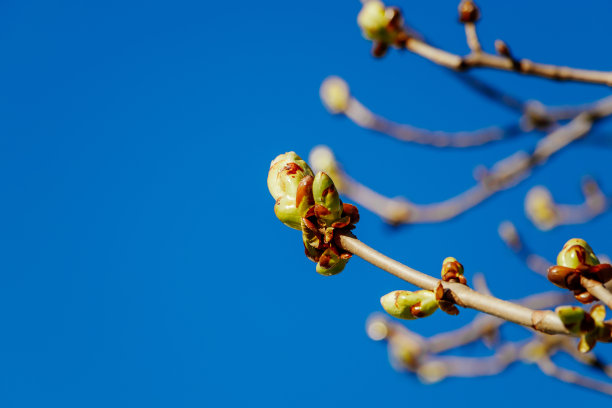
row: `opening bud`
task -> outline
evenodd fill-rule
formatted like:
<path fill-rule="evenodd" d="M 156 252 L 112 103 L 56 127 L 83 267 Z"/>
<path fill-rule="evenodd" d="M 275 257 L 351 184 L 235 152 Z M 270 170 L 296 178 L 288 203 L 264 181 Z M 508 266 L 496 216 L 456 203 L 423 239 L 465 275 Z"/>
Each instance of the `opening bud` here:
<path fill-rule="evenodd" d="M 599 260 L 587 242 L 582 239 L 576 238 L 572 238 L 565 243 L 562 250 L 559 253 L 557 259 L 557 264 L 569 268 L 576 268 L 581 265 L 594 266 L 599 264 Z"/>

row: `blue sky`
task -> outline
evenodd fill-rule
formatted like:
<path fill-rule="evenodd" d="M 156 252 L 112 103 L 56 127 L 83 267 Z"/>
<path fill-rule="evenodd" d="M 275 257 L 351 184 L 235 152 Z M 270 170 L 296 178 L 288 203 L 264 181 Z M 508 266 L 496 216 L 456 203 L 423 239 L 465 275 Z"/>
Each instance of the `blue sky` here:
<path fill-rule="evenodd" d="M 572 404 L 581 401 L 603 402 L 605 397 L 549 379 L 533 367 L 517 365 L 495 378 L 447 381 L 427 387 L 389 367 L 384 346 L 368 340 L 363 327 L 369 313 L 380 310 L 380 295 L 410 286 L 355 258 L 341 275 L 324 279 L 303 255 L 299 234 L 276 221 L 265 180 L 270 160 L 290 149 L 305 157 L 316 144 L 330 145 L 354 177 L 390 196 L 402 195 L 420 204 L 442 200 L 471 186 L 474 166 L 489 165 L 516 150 L 534 146 L 538 134 L 471 150 L 443 150 L 400 144 L 326 113 L 318 98 L 319 83 L 330 73 L 346 78 L 354 94 L 375 111 L 399 121 L 430 129 L 465 130 L 513 121 L 512 113 L 473 93 L 447 72 L 414 55 L 393 52 L 382 60 L 374 60 L 354 21 L 361 5 L 356 0 L 334 2 L 68 1 L 4 0 L 0 5 L 0 179 L 2 188 L 0 238 L 0 405 L 7 407 L 208 406 L 362 406 L 428 403 L 440 392 L 461 408 L 475 399 L 503 406 L 539 402 Z M 611 253 L 609 213 L 588 224 L 540 233 L 523 217 L 522 200 L 531 185 L 546 183 L 560 202 L 579 203 L 581 175 L 594 174 L 608 193 L 612 190 L 609 137 L 582 141 L 557 156 L 520 186 L 499 194 L 475 210 L 446 224 L 414 226 L 393 230 L 364 209 L 356 234 L 365 242 L 414 267 L 437 275 L 442 258 L 452 255 L 461 260 L 469 274 L 484 272 L 494 293 L 503 298 L 516 298 L 552 287 L 510 255 L 495 233 L 500 220 L 513 219 L 536 250 L 552 258 L 569 237 L 582 236 L 599 252 Z M 490 51 L 494 40 L 502 37 L 518 55 L 548 62 L 604 70 L 612 67 L 612 56 L 608 51 L 610 3 L 602 0 L 576 6 L 574 1 L 482 1 L 481 41 Z M 483 70 L 474 74 L 520 96 L 553 105 L 585 103 L 610 94 L 606 87 L 552 82 Z M 456 1 L 399 1 L 408 21 L 439 46 L 466 53 L 462 27 L 456 23 Z M 458 317 L 438 315 L 409 325 L 426 336 L 466 324 L 474 314 L 467 310 Z M 476 346 L 459 351 L 462 355 L 487 353 Z M 607 345 L 595 349 L 612 362 Z M 509 329 L 510 337 L 524 332 Z"/>

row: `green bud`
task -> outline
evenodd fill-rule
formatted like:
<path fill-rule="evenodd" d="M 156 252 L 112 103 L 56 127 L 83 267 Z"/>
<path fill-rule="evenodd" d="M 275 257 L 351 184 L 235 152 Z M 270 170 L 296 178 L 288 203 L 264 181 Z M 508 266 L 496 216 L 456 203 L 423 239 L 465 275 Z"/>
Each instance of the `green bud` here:
<path fill-rule="evenodd" d="M 327 276 L 335 275 L 341 272 L 344 268 L 349 259 L 342 259 L 334 247 L 329 247 L 324 251 L 320 257 L 316 267 L 316 272 L 322 275 Z"/>
<path fill-rule="evenodd" d="M 582 332 L 581 326 L 586 314 L 587 314 L 585 310 L 579 307 L 571 306 L 561 306 L 557 307 L 555 311 L 564 325 L 571 333 L 578 334 Z"/>
<path fill-rule="evenodd" d="M 271 195 L 275 198 L 276 202 L 274 210 L 277 218 L 286 225 L 295 229 L 301 229 L 301 218 L 305 215 L 307 210 L 314 205 L 312 194 L 313 173 L 309 166 L 298 155 L 293 152 L 289 152 L 278 156 L 272 161 L 268 175 L 268 187 Z"/>
<path fill-rule="evenodd" d="M 358 15 L 357 22 L 362 31 L 364 37 L 369 40 L 378 41 L 389 43 L 395 40 L 387 28 L 393 16 L 388 10 L 382 2 L 375 0 L 369 0 L 364 3 L 362 8 Z"/>
<path fill-rule="evenodd" d="M 599 261 L 590 246 L 583 239 L 574 238 L 567 241 L 558 255 L 557 260 L 558 265 L 570 268 L 576 268 L 580 265 L 594 266 L 599 264 Z"/>
<path fill-rule="evenodd" d="M 302 217 L 299 211 L 295 205 L 295 199 L 292 199 L 285 196 L 281 196 L 276 202 L 274 208 L 275 214 L 280 221 L 286 225 L 292 228 L 296 229 L 301 230 L 301 219 Z"/>
<path fill-rule="evenodd" d="M 339 220 L 342 215 L 343 205 L 336 188 L 331 178 L 325 172 L 318 172 L 315 177 L 312 185 L 312 189 L 315 205 L 315 213 L 317 217 L 325 222 L 326 226 L 330 226 L 335 222 Z"/>
<path fill-rule="evenodd" d="M 278 156 L 271 162 L 267 182 L 269 190 L 275 200 L 282 196 L 295 197 L 299 183 L 306 175 L 315 176 L 306 162 L 302 159 L 294 152 L 288 152 Z"/>
<path fill-rule="evenodd" d="M 438 309 L 438 303 L 435 298 L 435 294 L 431 291 L 425 290 L 421 290 L 413 292 L 402 290 L 398 290 L 389 293 L 381 297 L 381 304 L 386 312 L 395 317 L 410 320 L 429 316 Z"/>
<path fill-rule="evenodd" d="M 445 281 L 454 282 L 458 282 L 463 284 L 467 284 L 464 274 L 464 269 L 462 264 L 457 261 L 454 257 L 448 257 L 443 260 L 443 264 L 441 272 L 442 279 Z"/>

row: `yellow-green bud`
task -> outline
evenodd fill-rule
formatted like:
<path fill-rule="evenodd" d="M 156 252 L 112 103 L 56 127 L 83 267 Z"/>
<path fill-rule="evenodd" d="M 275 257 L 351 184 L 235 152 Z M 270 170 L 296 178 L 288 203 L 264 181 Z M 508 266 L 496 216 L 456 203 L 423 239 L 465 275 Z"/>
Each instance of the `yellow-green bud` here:
<path fill-rule="evenodd" d="M 337 251 L 334 247 L 329 247 L 324 251 L 320 257 L 316 267 L 316 272 L 320 274 L 325 276 L 329 276 L 334 275 L 339 273 L 343 270 L 349 260 L 341 258 Z"/>
<path fill-rule="evenodd" d="M 393 40 L 387 28 L 393 16 L 385 6 L 383 3 L 377 0 L 369 0 L 364 3 L 357 19 L 358 24 L 362 31 L 364 37 L 370 40 L 385 42 L 390 42 Z"/>
<path fill-rule="evenodd" d="M 549 230 L 557 225 L 559 217 L 557 211 L 556 205 L 549 190 L 542 186 L 534 186 L 528 193 L 525 199 L 525 210 L 526 214 L 538 228 L 545 230 Z"/>
<path fill-rule="evenodd" d="M 582 264 L 590 266 L 594 266 L 599 264 L 599 261 L 592 249 L 583 239 L 573 238 L 566 242 L 562 250 L 558 253 L 557 262 L 558 265 L 570 268 L 575 268 Z"/>
<path fill-rule="evenodd" d="M 348 107 L 350 99 L 350 91 L 348 85 L 342 78 L 335 76 L 330 76 L 323 81 L 320 88 L 320 96 L 324 105 L 330 113 L 335 114 L 342 113 L 346 111 Z"/>
<path fill-rule="evenodd" d="M 272 161 L 268 175 L 268 187 L 271 194 L 276 201 L 274 209 L 277 218 L 286 225 L 292 228 L 301 230 L 301 219 L 309 208 L 314 204 L 312 193 L 313 172 L 306 162 L 293 152 L 289 152 L 278 156 Z"/>
<path fill-rule="evenodd" d="M 281 196 L 295 197 L 298 185 L 302 178 L 307 175 L 314 176 L 313 172 L 305 161 L 294 152 L 288 152 L 278 156 L 271 162 L 267 182 L 269 190 L 275 201 Z"/>
<path fill-rule="evenodd" d="M 463 265 L 457 261 L 454 257 L 448 257 L 443 260 L 443 264 L 441 272 L 442 280 L 450 282 L 458 282 L 464 284 L 468 283 L 463 275 L 464 271 Z"/>
<path fill-rule="evenodd" d="M 586 314 L 587 314 L 585 310 L 579 307 L 571 306 L 561 306 L 557 307 L 555 311 L 564 325 L 571 333 L 578 334 L 583 332 L 581 326 Z"/>
<path fill-rule="evenodd" d="M 315 177 L 312 185 L 312 189 L 315 205 L 315 213 L 317 217 L 325 222 L 326 226 L 330 226 L 341 218 L 343 209 L 343 205 L 333 181 L 325 172 L 318 172 Z"/>
<path fill-rule="evenodd" d="M 381 304 L 386 312 L 395 317 L 410 320 L 429 316 L 438 309 L 438 303 L 433 292 L 426 290 L 421 290 L 413 292 L 402 290 L 397 290 L 384 295 L 381 299 Z"/>

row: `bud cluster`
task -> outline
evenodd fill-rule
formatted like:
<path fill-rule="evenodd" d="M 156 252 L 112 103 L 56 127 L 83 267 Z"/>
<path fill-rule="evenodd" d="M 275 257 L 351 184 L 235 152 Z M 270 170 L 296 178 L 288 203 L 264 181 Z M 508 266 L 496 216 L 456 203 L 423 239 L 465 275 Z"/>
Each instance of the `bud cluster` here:
<path fill-rule="evenodd" d="M 354 224 L 359 221 L 359 214 L 357 208 L 353 205 L 342 203 L 332 179 L 325 172 L 318 172 L 315 176 L 306 162 L 293 152 L 289 152 L 280 155 L 272 161 L 268 176 L 268 188 L 275 201 L 275 213 L 278 219 L 286 225 L 292 228 L 301 230 L 306 254 L 308 258 L 317 263 L 316 271 L 323 275 L 333 275 L 342 271 L 352 254 L 343 251 L 335 245 L 333 238 L 337 231 L 347 231 L 354 228 Z"/>
<path fill-rule="evenodd" d="M 573 238 L 566 242 L 563 248 L 557 258 L 557 265 L 553 266 L 548 269 L 547 276 L 550 281 L 557 286 L 571 290 L 578 301 L 585 304 L 598 300 L 588 292 L 581 283 L 581 276 L 599 282 L 603 284 L 612 279 L 612 265 L 608 264 L 601 264 L 591 248 L 585 241 L 581 239 Z"/>
<path fill-rule="evenodd" d="M 609 324 L 604 322 L 605 316 L 605 307 L 602 305 L 596 305 L 591 308 L 590 312 L 586 312 L 583 308 L 571 306 L 564 306 L 558 307 L 555 311 L 567 329 L 572 333 L 580 336 L 580 341 L 578 345 L 578 350 L 583 353 L 590 351 L 595 345 L 597 341 L 610 341 L 610 332 L 611 328 Z"/>

